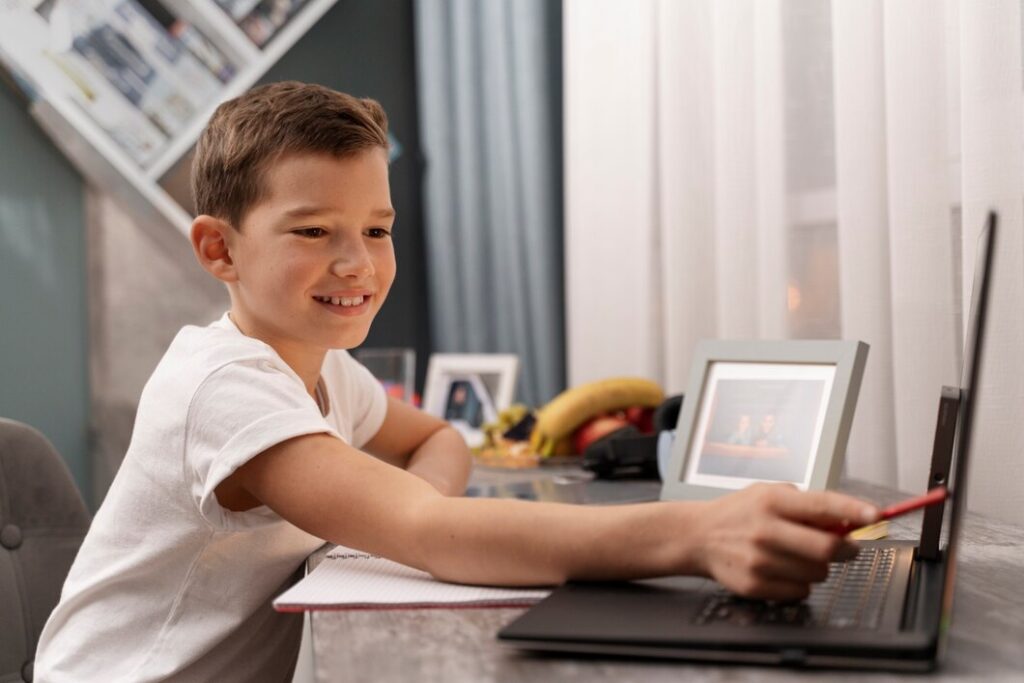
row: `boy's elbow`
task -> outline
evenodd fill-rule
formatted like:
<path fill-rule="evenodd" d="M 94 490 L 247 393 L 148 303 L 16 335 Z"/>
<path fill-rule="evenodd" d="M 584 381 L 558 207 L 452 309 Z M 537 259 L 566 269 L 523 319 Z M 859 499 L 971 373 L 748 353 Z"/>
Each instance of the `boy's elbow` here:
<path fill-rule="evenodd" d="M 466 444 L 462 436 L 452 427 L 448 427 L 454 434 L 454 438 L 460 447 L 452 449 L 452 457 L 454 460 L 454 468 L 456 475 L 451 483 L 451 490 L 445 495 L 458 496 L 462 496 L 465 492 L 473 467 L 473 457 L 472 453 Z"/>
<path fill-rule="evenodd" d="M 429 481 L 442 494 L 449 497 L 462 496 L 465 492 L 473 465 L 473 457 L 462 436 L 455 428 L 445 425 L 433 438 L 431 461 L 428 466 L 419 469 L 418 473 Z"/>

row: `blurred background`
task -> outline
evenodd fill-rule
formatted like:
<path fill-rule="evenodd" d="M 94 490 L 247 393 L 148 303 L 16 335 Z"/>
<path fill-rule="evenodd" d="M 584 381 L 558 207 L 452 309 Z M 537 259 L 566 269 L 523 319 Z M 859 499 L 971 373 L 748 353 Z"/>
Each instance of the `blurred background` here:
<path fill-rule="evenodd" d="M 1022 0 L 634 0 L 43 0 L 0 0 L 0 136 L 0 415 L 32 423 L 56 443 L 93 508 L 101 501 L 129 442 L 138 395 L 172 337 L 185 324 L 207 324 L 227 309 L 227 294 L 195 264 L 186 236 L 192 213 L 187 172 L 195 140 L 216 104 L 260 83 L 297 78 L 380 100 L 390 118 L 398 279 L 364 347 L 414 349 L 418 392 L 432 352 L 513 353 L 520 358 L 518 399 L 537 407 L 571 384 L 618 375 L 647 376 L 673 394 L 685 389 L 693 347 L 702 338 L 840 338 L 865 340 L 872 346 L 846 462 L 847 474 L 911 492 L 924 491 L 940 387 L 958 382 L 977 235 L 988 208 L 1000 211 L 1001 227 L 971 486 L 972 508 L 1024 523 L 1017 483 L 1023 480 L 1024 340 L 1024 61 Z"/>

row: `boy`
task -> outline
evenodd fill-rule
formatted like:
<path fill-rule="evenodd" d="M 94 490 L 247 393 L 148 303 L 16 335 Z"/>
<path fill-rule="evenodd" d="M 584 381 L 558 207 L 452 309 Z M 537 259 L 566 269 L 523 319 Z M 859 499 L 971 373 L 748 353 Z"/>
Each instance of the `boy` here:
<path fill-rule="evenodd" d="M 554 584 L 570 579 L 627 579 L 679 573 L 708 574 L 739 594 L 784 599 L 807 595 L 809 582 L 824 580 L 829 560 L 854 555 L 856 546 L 819 528 L 844 520 L 875 521 L 877 508 L 836 493 L 802 493 L 788 486 L 757 486 L 709 503 L 668 502 L 603 508 L 462 498 L 471 458 L 459 435 L 445 423 L 386 396 L 378 383 L 344 351 L 362 343 L 396 272 L 391 236 L 394 220 L 388 185 L 386 119 L 378 103 L 291 81 L 260 87 L 217 108 L 197 147 L 192 180 L 198 214 L 190 231 L 194 253 L 204 268 L 230 290 L 231 310 L 207 328 L 186 327 L 177 335 L 143 392 L 129 451 L 70 571 L 62 596 L 40 639 L 37 676 L 49 683 L 98 680 L 287 681 L 295 662 L 301 619 L 272 612 L 270 600 L 297 578 L 306 556 L 327 540 L 391 558 L 447 581 L 507 585 Z"/>

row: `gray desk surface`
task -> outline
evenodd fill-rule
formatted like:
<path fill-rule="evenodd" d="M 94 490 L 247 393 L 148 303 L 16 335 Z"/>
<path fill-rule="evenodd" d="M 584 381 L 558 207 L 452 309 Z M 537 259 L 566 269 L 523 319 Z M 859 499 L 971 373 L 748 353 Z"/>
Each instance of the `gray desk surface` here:
<path fill-rule="evenodd" d="M 905 679 L 906 675 L 884 673 L 801 671 L 769 668 L 601 658 L 544 657 L 511 650 L 497 643 L 494 633 L 524 610 L 481 608 L 326 612 L 314 612 L 312 620 L 316 681 L 439 681 L 454 682 L 613 681 L 617 683 L 675 681 L 850 680 L 893 681 Z M 930 680 L 948 681 L 975 680 L 1024 680 L 1024 530 L 971 514 L 966 518 L 949 647 L 944 661 Z M 883 505 L 904 497 L 896 492 L 859 482 L 846 482 L 842 489 Z M 920 512 L 893 522 L 889 537 L 916 539 L 920 528 Z M 474 481 L 513 481 L 534 474 L 482 472 L 474 474 Z M 322 558 L 323 550 L 312 562 Z"/>

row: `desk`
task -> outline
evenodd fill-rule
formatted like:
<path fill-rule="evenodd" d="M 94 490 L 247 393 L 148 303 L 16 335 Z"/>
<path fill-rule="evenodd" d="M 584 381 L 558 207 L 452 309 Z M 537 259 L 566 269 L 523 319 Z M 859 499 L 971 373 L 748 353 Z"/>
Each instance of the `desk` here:
<path fill-rule="evenodd" d="M 676 662 L 530 655 L 506 648 L 496 641 L 495 633 L 524 610 L 481 608 L 372 611 L 313 612 L 312 631 L 317 682 L 352 681 L 534 682 L 539 681 L 609 682 L 762 681 L 821 680 L 824 672 L 737 666 L 722 666 Z M 1024 680 L 1024 534 L 1024 530 L 971 514 L 964 525 L 951 636 L 945 660 L 930 681 L 993 680 Z M 843 490 L 884 505 L 905 497 L 888 489 L 853 481 L 844 483 Z M 906 675 L 854 672 L 827 672 L 828 680 L 906 681 Z M 921 520 L 919 513 L 892 522 L 890 538 L 918 538 Z M 508 473 L 498 476 L 507 480 L 525 475 Z M 312 559 L 321 559 L 325 550 Z"/>

